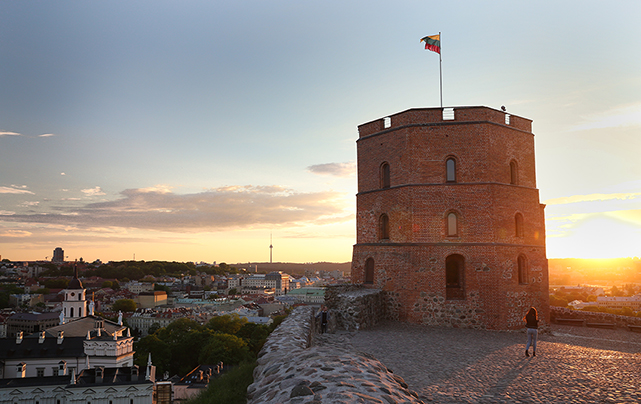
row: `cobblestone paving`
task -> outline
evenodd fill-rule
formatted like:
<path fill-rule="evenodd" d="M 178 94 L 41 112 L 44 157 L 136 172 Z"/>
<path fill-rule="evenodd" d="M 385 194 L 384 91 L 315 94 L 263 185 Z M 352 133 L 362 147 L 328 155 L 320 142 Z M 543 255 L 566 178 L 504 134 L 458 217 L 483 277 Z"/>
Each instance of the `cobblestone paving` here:
<path fill-rule="evenodd" d="M 641 334 L 622 330 L 606 330 L 554 325 L 549 333 L 539 334 L 537 356 L 526 358 L 524 352 L 526 337 L 524 332 L 504 332 L 441 328 L 394 323 L 384 323 L 374 328 L 355 332 L 339 332 L 317 336 L 316 344 L 338 344 L 347 348 L 373 355 L 396 374 L 404 378 L 410 389 L 418 393 L 425 403 L 641 403 Z"/>

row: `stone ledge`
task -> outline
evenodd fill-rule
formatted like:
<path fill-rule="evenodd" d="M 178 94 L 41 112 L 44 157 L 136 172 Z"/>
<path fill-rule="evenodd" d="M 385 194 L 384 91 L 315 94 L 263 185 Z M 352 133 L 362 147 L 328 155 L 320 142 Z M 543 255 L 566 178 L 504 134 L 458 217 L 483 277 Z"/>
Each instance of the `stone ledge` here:
<path fill-rule="evenodd" d="M 314 308 L 307 306 L 299 306 L 288 317 L 269 337 L 259 355 L 258 364 L 254 371 L 254 382 L 247 389 L 248 404 L 301 404 L 310 403 L 319 404 L 342 403 L 346 404 L 366 402 L 387 404 L 398 403 L 418 404 L 423 402 L 410 390 L 402 378 L 392 373 L 379 361 L 369 355 L 354 353 L 342 348 L 310 346 L 314 327 Z"/>

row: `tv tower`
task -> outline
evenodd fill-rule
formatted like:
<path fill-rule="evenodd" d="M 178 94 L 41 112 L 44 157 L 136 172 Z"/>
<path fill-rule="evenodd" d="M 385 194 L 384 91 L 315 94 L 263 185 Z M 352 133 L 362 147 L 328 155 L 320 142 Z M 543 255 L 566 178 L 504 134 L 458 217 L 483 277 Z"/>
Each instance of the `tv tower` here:
<path fill-rule="evenodd" d="M 272 238 L 272 234 L 270 231 L 270 247 L 269 245 L 270 251 L 270 265 L 272 262 L 272 255 L 273 249 Z"/>

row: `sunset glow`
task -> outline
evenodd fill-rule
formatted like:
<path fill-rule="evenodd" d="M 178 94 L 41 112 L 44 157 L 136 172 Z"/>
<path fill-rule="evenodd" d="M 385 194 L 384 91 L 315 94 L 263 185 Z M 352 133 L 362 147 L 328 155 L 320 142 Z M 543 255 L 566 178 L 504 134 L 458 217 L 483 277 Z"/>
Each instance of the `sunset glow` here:
<path fill-rule="evenodd" d="M 439 54 L 425 50 L 420 38 L 440 32 L 444 106 L 484 105 L 533 120 L 540 201 L 546 205 L 547 257 L 605 258 L 641 256 L 641 80 L 641 53 L 635 51 L 641 31 L 639 1 L 603 10 L 600 3 L 577 4 L 551 1 L 535 7 L 528 3 L 498 4 L 467 1 L 455 4 L 342 2 L 81 2 L 62 0 L 54 2 L 0 2 L 0 89 L 0 257 L 15 260 L 50 259 L 54 247 L 62 247 L 69 259 L 144 260 L 241 262 L 268 261 L 271 234 L 275 262 L 350 261 L 355 238 L 357 125 L 411 108 L 439 107 Z M 491 50 L 478 46 L 478 37 L 501 39 Z M 585 38 L 596 27 L 609 34 Z"/>

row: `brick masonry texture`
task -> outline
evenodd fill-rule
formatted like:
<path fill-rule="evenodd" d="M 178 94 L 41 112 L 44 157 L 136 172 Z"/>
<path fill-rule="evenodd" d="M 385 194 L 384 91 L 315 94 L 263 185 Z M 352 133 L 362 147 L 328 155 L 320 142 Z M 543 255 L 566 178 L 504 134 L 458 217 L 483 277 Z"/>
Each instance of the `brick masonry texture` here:
<path fill-rule="evenodd" d="M 383 290 L 386 297 L 386 316 L 392 319 L 430 325 L 490 329 L 517 329 L 522 327 L 524 314 L 530 306 L 536 307 L 543 322 L 549 322 L 548 271 L 545 249 L 544 205 L 540 204 L 535 175 L 534 141 L 530 120 L 510 115 L 508 124 L 504 112 L 485 107 L 454 108 L 454 119 L 442 120 L 442 109 L 413 109 L 390 116 L 388 128 L 381 119 L 359 126 L 358 155 L 357 240 L 353 250 L 352 281 L 355 285 L 366 283 L 365 265 L 368 258 L 374 261 L 374 280 L 366 286 Z M 446 260 L 451 256 L 462 256 L 459 288 L 446 288 Z M 449 158 L 456 162 L 456 182 L 447 182 L 446 162 Z M 448 236 L 447 217 L 451 212 L 457 215 L 457 235 Z M 379 222 L 382 214 L 389 218 L 388 238 L 383 239 Z M 381 165 L 389 164 L 389 187 L 383 188 Z M 517 231 L 517 216 L 522 217 L 522 231 Z M 525 268 L 519 280 L 519 256 Z"/>

